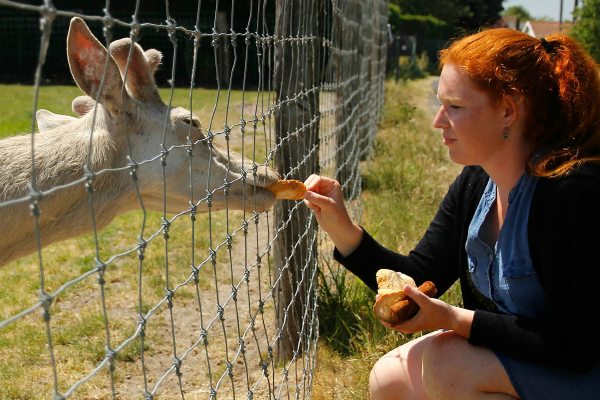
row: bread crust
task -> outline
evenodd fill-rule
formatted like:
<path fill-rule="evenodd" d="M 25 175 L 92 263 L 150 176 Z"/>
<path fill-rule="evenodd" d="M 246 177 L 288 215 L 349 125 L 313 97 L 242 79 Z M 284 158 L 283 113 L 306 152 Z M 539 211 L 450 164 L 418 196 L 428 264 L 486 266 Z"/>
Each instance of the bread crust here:
<path fill-rule="evenodd" d="M 402 299 L 393 304 L 390 308 L 391 319 L 396 321 L 392 323 L 396 323 L 410 319 L 416 315 L 419 310 L 419 306 L 410 298 L 406 297 L 405 299 Z M 433 297 L 437 294 L 437 289 L 434 284 L 430 281 L 426 281 L 418 288 L 421 292 L 425 294 L 429 297 Z"/>
<path fill-rule="evenodd" d="M 296 180 L 280 180 L 265 188 L 274 194 L 277 199 L 295 200 L 299 200 L 303 199 L 304 193 L 306 192 L 306 188 L 303 182 Z"/>
<path fill-rule="evenodd" d="M 403 288 L 407 285 L 416 287 L 416 284 L 410 276 L 388 269 L 381 269 L 377 271 L 376 277 L 378 285 L 378 298 L 373 307 L 374 312 L 377 318 L 392 324 L 396 324 L 412 318 L 418 312 L 419 308 L 417 304 L 404 293 Z M 432 281 L 427 281 L 417 288 L 429 297 L 434 297 L 438 290 Z"/>

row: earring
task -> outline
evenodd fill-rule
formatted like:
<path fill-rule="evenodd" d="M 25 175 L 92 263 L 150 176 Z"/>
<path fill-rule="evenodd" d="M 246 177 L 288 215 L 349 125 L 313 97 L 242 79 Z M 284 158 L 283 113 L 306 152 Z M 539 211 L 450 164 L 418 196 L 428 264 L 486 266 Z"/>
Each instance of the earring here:
<path fill-rule="evenodd" d="M 509 129 L 510 128 L 506 127 L 505 128 L 503 132 L 503 139 L 506 140 L 508 139 L 509 135 L 508 133 Z"/>

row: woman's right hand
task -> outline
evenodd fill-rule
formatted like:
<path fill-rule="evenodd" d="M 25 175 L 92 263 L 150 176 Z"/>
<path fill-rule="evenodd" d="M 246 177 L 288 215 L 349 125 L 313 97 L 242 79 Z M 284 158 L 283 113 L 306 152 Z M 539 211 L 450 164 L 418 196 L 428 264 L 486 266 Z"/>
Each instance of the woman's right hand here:
<path fill-rule="evenodd" d="M 328 234 L 334 243 L 339 252 L 344 256 L 348 255 L 358 247 L 362 238 L 362 229 L 357 225 L 353 223 L 349 216 L 344 203 L 343 193 L 339 182 L 333 179 L 312 174 L 304 183 L 307 190 L 304 196 L 304 202 L 314 213 L 318 223 Z"/>

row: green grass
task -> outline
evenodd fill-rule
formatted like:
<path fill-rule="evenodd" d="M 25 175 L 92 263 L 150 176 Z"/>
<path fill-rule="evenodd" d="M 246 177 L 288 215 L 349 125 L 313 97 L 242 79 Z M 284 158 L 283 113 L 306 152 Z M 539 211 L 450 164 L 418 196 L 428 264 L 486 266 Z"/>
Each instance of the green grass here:
<path fill-rule="evenodd" d="M 247 121 L 251 121 L 254 117 L 254 112 L 257 101 L 257 92 L 227 91 L 220 91 L 209 89 L 194 89 L 192 96 L 192 104 L 190 108 L 190 90 L 185 88 L 175 88 L 173 92 L 172 106 L 190 109 L 199 117 L 204 130 L 222 131 L 226 122 L 229 127 L 240 123 L 242 116 Z M 23 133 L 31 133 L 32 129 L 33 104 L 35 91 L 32 86 L 0 84 L 0 111 L 0 138 Z M 80 89 L 75 86 L 40 86 L 37 109 L 46 109 L 55 113 L 76 116 L 71 109 L 71 103 L 74 98 L 83 94 Z M 170 88 L 161 88 L 160 94 L 164 102 L 168 104 L 171 94 Z M 263 92 L 257 103 L 266 102 L 267 93 Z M 261 110 L 259 105 L 258 113 L 260 117 Z M 251 133 L 251 127 L 247 130 Z"/>
<path fill-rule="evenodd" d="M 139 306 L 145 314 L 165 297 L 167 283 L 165 252 L 168 245 L 168 287 L 172 289 L 190 277 L 193 251 L 196 266 L 208 256 L 209 231 L 216 243 L 222 242 L 228 233 L 226 213 L 217 211 L 209 219 L 206 213 L 197 215 L 194 227 L 195 243 L 191 244 L 192 222 L 187 214 L 177 219 L 170 226 L 168 244 L 161 233 L 149 242 L 144 254 L 143 274 L 140 283 L 138 253 L 134 251 L 111 262 L 106 269 L 104 294 L 107 316 L 104 315 L 97 273 L 69 287 L 50 306 L 51 317 L 50 324 L 60 390 L 64 391 L 95 368 L 105 356 L 107 322 L 112 347 L 118 345 L 133 335 L 138 323 Z M 91 233 L 51 245 L 43 249 L 45 292 L 53 293 L 64 284 L 95 268 L 97 251 L 100 259 L 106 261 L 113 256 L 136 248 L 144 225 L 144 239 L 161 230 L 162 214 L 157 212 L 144 213 L 140 210 L 120 215 L 96 236 Z M 39 310 L 0 329 L 0 399 L 33 399 L 48 398 L 53 389 L 52 374 L 45 324 Z M 0 268 L 0 322 L 39 302 L 40 279 L 38 255 L 33 253 Z M 252 121 L 256 93 L 235 91 L 218 93 L 214 90 L 194 89 L 193 110 L 199 116 L 204 130 L 222 130 L 224 125 L 238 124 L 241 118 Z M 0 138 L 31 131 L 34 92 L 32 86 L 0 85 Z M 165 306 L 156 312 L 148 325 L 144 347 L 146 355 L 168 354 L 171 345 L 169 316 Z M 76 86 L 42 86 L 40 90 L 38 107 L 60 114 L 73 115 L 70 102 L 82 93 Z M 132 387 L 138 387 L 142 378 L 139 369 L 141 341 L 138 336 L 116 355 L 116 380 L 122 386 L 128 377 L 134 377 Z M 199 274 L 199 291 L 215 293 L 215 284 L 225 287 L 230 283 L 227 249 L 220 249 L 217 258 L 217 278 L 210 262 L 204 265 Z M 77 390 L 75 398 L 109 398 L 108 374 L 104 369 L 88 383 Z M 193 314 L 196 291 L 193 281 L 176 289 L 173 301 L 176 306 Z M 174 89 L 172 105 L 189 108 L 189 89 Z M 248 128 L 245 142 L 232 140 L 232 149 L 238 151 L 244 146 L 247 157 L 251 156 L 253 132 Z M 229 211 L 230 230 L 241 225 L 242 211 Z M 170 89 L 160 89 L 164 102 L 169 102 Z M 242 233 L 237 232 L 233 244 L 241 242 Z M 143 296 L 141 306 L 138 297 L 138 287 L 142 288 Z M 192 343 L 178 343 L 184 349 Z M 204 314 L 212 312 L 213 302 Z M 232 129 L 232 137 L 241 133 Z M 180 330 L 197 328 L 183 326 Z M 249 247 L 255 238 L 249 237 Z"/>
<path fill-rule="evenodd" d="M 428 110 L 427 98 L 431 89 L 431 79 L 417 81 L 399 82 L 387 81 L 383 114 L 372 155 L 362 165 L 363 191 L 361 197 L 364 212 L 361 223 L 378 241 L 387 247 L 405 253 L 414 247 L 431 221 L 444 194 L 459 168 L 448 160 L 447 153 L 441 142 L 439 134 L 431 125 L 433 115 Z M 315 376 L 314 398 L 318 400 L 335 398 L 352 399 L 367 399 L 369 370 L 380 356 L 414 337 L 386 329 L 373 317 L 372 306 L 376 295 L 360 281 L 337 265 L 326 265 L 320 280 L 319 316 L 321 344 L 318 359 L 327 361 L 319 363 Z M 442 297 L 451 304 L 460 304 L 460 294 L 456 285 Z"/>

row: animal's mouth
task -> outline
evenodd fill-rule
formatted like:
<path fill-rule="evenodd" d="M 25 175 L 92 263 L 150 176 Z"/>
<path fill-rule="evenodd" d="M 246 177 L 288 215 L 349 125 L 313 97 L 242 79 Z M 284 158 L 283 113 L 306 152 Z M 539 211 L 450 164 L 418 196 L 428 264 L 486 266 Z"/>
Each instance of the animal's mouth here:
<path fill-rule="evenodd" d="M 276 200 L 275 194 L 263 187 L 247 184 L 242 187 L 235 188 L 229 192 L 229 203 L 238 203 L 240 207 L 248 211 L 255 211 L 260 212 L 268 210 L 273 206 Z"/>
<path fill-rule="evenodd" d="M 208 209 L 213 211 L 224 210 L 244 210 L 250 212 L 254 211 L 261 212 L 272 208 L 276 200 L 275 194 L 262 186 L 254 185 L 254 182 L 243 181 L 239 178 L 227 185 L 223 185 L 210 191 L 210 195 L 198 204 L 199 211 L 208 211 Z M 201 195 L 202 189 L 197 195 Z M 205 191 L 204 196 L 207 196 Z"/>

